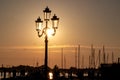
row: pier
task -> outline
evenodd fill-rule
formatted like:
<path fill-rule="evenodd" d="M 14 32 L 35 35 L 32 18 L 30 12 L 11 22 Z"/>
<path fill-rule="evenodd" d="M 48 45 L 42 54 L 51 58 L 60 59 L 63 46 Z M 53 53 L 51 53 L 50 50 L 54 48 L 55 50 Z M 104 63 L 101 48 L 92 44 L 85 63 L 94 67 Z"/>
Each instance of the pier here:
<path fill-rule="evenodd" d="M 48 68 L 49 72 L 52 72 L 53 74 L 53 80 L 107 80 L 105 79 L 109 80 L 120 79 L 119 74 L 120 72 L 119 67 L 120 69 L 120 64 L 118 63 L 115 63 L 111 64 L 101 64 L 101 66 L 100 67 L 96 69 L 97 68 L 87 68 L 79 69 L 72 67 L 69 69 L 61 69 L 56 66 L 52 69 Z M 30 66 L 26 66 L 20 65 L 21 66 L 11 67 L 1 67 L 0 70 L 0 78 L 1 78 L 0 80 L 8 79 L 13 80 L 13 79 L 18 80 L 17 78 L 19 78 L 19 80 L 22 80 L 24 78 L 24 80 L 37 80 L 44 79 L 44 66 L 34 67 Z M 22 79 L 20 79 L 21 77 Z"/>

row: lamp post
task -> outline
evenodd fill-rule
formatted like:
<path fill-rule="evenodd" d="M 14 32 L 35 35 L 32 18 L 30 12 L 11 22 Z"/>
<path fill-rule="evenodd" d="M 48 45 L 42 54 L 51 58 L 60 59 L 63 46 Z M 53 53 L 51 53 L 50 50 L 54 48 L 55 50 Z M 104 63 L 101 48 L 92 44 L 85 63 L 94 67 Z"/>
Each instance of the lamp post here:
<path fill-rule="evenodd" d="M 42 21 L 40 17 L 39 16 L 35 22 L 36 22 L 36 30 L 38 33 L 38 37 L 42 37 L 44 34 L 45 38 L 45 59 L 44 63 L 45 69 L 45 80 L 48 80 L 48 72 L 47 68 L 48 64 L 48 35 L 50 35 L 50 34 L 54 36 L 56 33 L 56 29 L 58 29 L 59 18 L 54 14 L 54 15 L 50 20 L 51 11 L 47 6 L 44 11 L 43 9 L 44 15 L 44 20 Z M 52 27 L 47 25 L 49 24 L 48 23 L 51 19 L 52 23 Z M 45 21 L 45 25 L 43 28 L 43 21 L 44 23 Z M 50 30 L 54 31 L 51 33 L 49 33 Z"/>

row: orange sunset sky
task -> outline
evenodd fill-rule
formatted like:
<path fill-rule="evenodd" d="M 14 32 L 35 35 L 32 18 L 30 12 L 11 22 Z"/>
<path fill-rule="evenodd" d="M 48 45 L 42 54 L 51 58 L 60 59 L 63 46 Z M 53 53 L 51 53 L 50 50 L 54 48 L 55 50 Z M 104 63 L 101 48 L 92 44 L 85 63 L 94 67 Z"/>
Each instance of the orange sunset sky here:
<path fill-rule="evenodd" d="M 54 13 L 60 18 L 59 26 L 57 30 L 56 35 L 49 38 L 49 66 L 53 67 L 56 63 L 60 68 L 61 66 L 61 50 L 63 47 L 63 52 L 66 59 L 66 67 L 68 68 L 72 66 L 74 67 L 75 65 L 75 48 L 77 48 L 79 43 L 81 47 L 81 59 L 80 57 L 81 61 L 83 56 L 84 58 L 84 64 L 80 65 L 86 67 L 90 64 L 88 64 L 88 59 L 91 52 L 91 43 L 94 46 L 96 55 L 96 59 L 97 59 L 98 52 L 100 48 L 102 50 L 103 44 L 105 47 L 105 51 L 107 55 L 108 53 L 109 59 L 108 57 L 108 62 L 111 63 L 111 54 L 113 51 L 114 55 L 114 61 L 117 61 L 117 58 L 120 57 L 120 1 L 118 0 L 0 0 L 0 65 L 10 66 L 23 64 L 24 65 L 30 65 L 35 66 L 38 61 L 40 66 L 44 64 L 44 36 L 40 38 L 37 35 L 37 33 L 35 27 L 35 21 L 38 17 L 39 16 L 43 19 L 43 11 L 47 5 L 52 10 L 51 17 L 52 17 Z"/>

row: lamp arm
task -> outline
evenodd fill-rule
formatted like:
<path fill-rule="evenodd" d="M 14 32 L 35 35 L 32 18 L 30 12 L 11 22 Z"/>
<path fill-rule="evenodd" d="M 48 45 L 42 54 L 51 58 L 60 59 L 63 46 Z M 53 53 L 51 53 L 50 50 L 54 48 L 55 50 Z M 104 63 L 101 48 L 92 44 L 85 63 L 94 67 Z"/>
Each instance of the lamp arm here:
<path fill-rule="evenodd" d="M 43 33 L 44 33 L 44 29 L 43 29 L 41 34 L 40 31 L 38 31 L 38 37 L 42 37 Z"/>

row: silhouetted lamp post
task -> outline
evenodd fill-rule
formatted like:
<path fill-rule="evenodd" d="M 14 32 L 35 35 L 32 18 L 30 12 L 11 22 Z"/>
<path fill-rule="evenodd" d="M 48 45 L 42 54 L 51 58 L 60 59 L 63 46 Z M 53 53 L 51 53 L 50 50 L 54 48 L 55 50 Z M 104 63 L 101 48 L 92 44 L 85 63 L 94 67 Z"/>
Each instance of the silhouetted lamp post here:
<path fill-rule="evenodd" d="M 54 15 L 50 20 L 51 11 L 47 6 L 44 11 L 43 9 L 44 15 L 44 20 L 42 21 L 40 17 L 39 16 L 35 22 L 36 22 L 36 31 L 38 32 L 38 36 L 41 37 L 44 35 L 45 37 L 45 59 L 44 63 L 45 67 L 45 77 L 46 79 L 44 80 L 48 80 L 48 72 L 47 68 L 48 64 L 48 35 L 50 35 L 50 34 L 54 36 L 56 32 L 56 29 L 58 29 L 59 18 L 54 14 Z M 48 23 L 51 19 L 52 23 L 53 24 L 48 26 Z M 43 26 L 43 21 L 44 23 L 45 21 L 45 26 Z"/>

